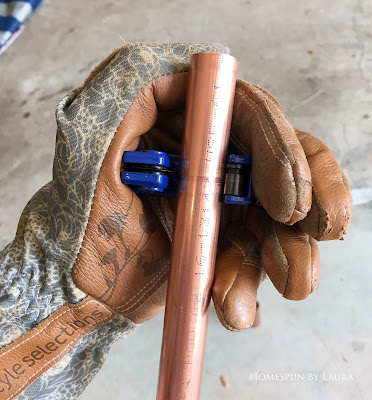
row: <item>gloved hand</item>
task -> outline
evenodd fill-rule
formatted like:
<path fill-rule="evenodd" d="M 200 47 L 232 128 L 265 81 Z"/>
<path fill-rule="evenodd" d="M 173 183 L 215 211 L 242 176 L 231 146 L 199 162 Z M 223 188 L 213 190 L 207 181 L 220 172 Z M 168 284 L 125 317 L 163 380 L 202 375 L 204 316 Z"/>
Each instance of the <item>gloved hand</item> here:
<path fill-rule="evenodd" d="M 166 286 L 175 204 L 164 198 L 138 197 L 120 181 L 121 158 L 124 151 L 149 148 L 179 153 L 190 54 L 204 51 L 227 52 L 223 46 L 172 44 L 129 44 L 114 52 L 93 71 L 83 86 L 63 99 L 57 109 L 57 139 L 52 181 L 40 190 L 28 203 L 21 217 L 15 239 L 0 254 L 0 399 L 72 399 L 77 397 L 101 366 L 112 343 L 140 323 L 156 315 L 165 303 Z M 256 194 L 264 209 L 224 207 L 223 211 L 213 296 L 219 318 L 228 329 L 241 330 L 251 325 L 254 319 L 257 290 L 264 268 L 279 291 L 288 298 L 303 298 L 316 287 L 319 273 L 318 251 L 315 239 L 339 238 L 345 233 L 351 219 L 351 198 L 348 184 L 330 151 L 319 141 L 306 134 L 294 131 L 277 102 L 265 90 L 238 80 L 233 115 L 231 150 L 253 156 L 253 183 Z"/>
<path fill-rule="evenodd" d="M 253 84 L 238 80 L 235 94 L 229 150 L 229 154 L 252 155 L 252 177 L 255 194 L 263 207 L 224 205 L 222 211 L 219 250 L 216 265 L 215 279 L 212 294 L 216 311 L 221 322 L 228 330 L 239 331 L 251 327 L 255 320 L 257 288 L 266 272 L 277 289 L 285 298 L 296 300 L 304 299 L 317 288 L 320 271 L 318 240 L 342 239 L 351 221 L 352 203 L 350 187 L 334 156 L 324 143 L 308 134 L 293 128 L 275 98 L 265 90 Z M 176 109 L 159 115 L 156 126 L 149 132 L 157 149 L 176 154 L 181 153 L 181 142 L 185 111 Z M 178 139 L 170 144 L 169 137 Z"/>

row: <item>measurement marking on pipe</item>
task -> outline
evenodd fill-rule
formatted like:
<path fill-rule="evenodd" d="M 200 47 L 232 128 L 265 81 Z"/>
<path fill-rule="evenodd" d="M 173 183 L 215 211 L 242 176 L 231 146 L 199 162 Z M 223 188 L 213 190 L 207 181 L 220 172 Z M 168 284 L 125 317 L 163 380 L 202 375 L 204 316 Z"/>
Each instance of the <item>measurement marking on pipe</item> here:
<path fill-rule="evenodd" d="M 192 297 L 192 312 L 191 314 L 193 318 L 193 322 L 192 326 L 195 328 L 188 330 L 188 333 L 191 334 L 187 339 L 186 350 L 185 360 L 184 365 L 193 365 L 193 361 L 195 340 L 198 332 L 196 321 L 199 316 L 200 312 L 200 304 L 202 301 L 202 293 L 193 293 L 191 297 Z M 185 377 L 184 384 L 187 386 L 190 379 Z"/>
<path fill-rule="evenodd" d="M 212 277 L 209 276 L 209 270 L 211 262 L 212 252 L 210 251 L 209 238 L 213 237 L 215 229 L 219 229 L 212 217 L 215 212 L 215 204 L 218 202 L 217 195 L 222 184 L 220 176 L 208 177 L 208 174 L 214 175 L 219 166 L 220 149 L 221 143 L 220 131 L 224 128 L 225 114 L 222 109 L 225 107 L 224 96 L 226 96 L 225 88 L 220 84 L 225 82 L 219 79 L 216 84 L 209 88 L 212 92 L 209 101 L 211 101 L 210 108 L 209 120 L 207 124 L 207 136 L 205 146 L 205 163 L 204 167 L 206 172 L 203 176 L 198 176 L 200 203 L 196 203 L 196 213 L 200 215 L 194 226 L 196 238 L 199 242 L 194 250 L 194 264 L 192 274 L 195 278 L 195 282 L 193 288 L 199 292 L 191 294 L 189 312 L 191 315 L 191 320 L 186 329 L 186 341 L 184 351 L 184 359 L 185 365 L 190 366 L 187 374 L 182 381 L 185 391 L 180 393 L 178 399 L 183 400 L 189 400 L 194 393 L 191 388 L 191 380 L 195 378 L 195 370 L 193 367 L 198 360 L 194 347 L 199 343 L 202 332 L 202 322 L 208 307 L 206 284 Z M 223 58 L 219 61 L 222 65 Z"/>
<path fill-rule="evenodd" d="M 207 140 L 208 147 L 211 149 L 214 145 L 214 139 L 212 145 L 210 144 L 211 138 L 212 140 L 211 135 L 214 135 L 216 131 L 216 122 L 218 115 L 219 93 L 220 92 L 216 90 L 221 88 L 221 86 L 214 85 L 213 87 L 214 89 L 214 93 L 212 94 L 212 98 L 211 100 L 214 106 L 212 120 L 213 120 L 213 124 L 209 123 L 208 128 L 208 133 L 210 137 Z M 206 161 L 210 162 L 213 161 L 213 157 L 214 151 L 208 150 L 207 151 L 207 156 Z"/>

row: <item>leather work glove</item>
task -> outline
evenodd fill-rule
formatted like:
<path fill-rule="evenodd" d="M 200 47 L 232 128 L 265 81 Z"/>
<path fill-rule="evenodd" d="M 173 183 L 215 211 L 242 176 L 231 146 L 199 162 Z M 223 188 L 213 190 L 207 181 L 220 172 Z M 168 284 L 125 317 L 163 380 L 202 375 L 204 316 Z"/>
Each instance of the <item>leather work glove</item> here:
<path fill-rule="evenodd" d="M 57 107 L 57 137 L 52 181 L 35 194 L 22 212 L 15 239 L 0 254 L 0 399 L 73 399 L 78 396 L 100 368 L 112 343 L 141 323 L 155 316 L 164 307 L 174 215 L 174 200 L 137 195 L 120 181 L 121 157 L 125 150 L 153 149 L 174 153 L 180 152 L 190 54 L 200 52 L 229 52 L 224 46 L 176 44 L 139 44 L 127 44 L 115 51 L 92 72 L 82 87 L 67 95 Z M 275 99 L 260 87 L 238 80 L 237 84 L 229 151 L 253 156 L 253 187 L 262 207 L 223 206 L 213 297 L 220 321 L 229 329 L 238 331 L 251 326 L 255 318 L 257 289 L 265 270 L 279 292 L 288 298 L 301 300 L 315 289 L 319 278 L 318 240 L 342 238 L 351 220 L 351 196 L 348 184 L 333 155 L 322 142 L 292 127 Z"/>

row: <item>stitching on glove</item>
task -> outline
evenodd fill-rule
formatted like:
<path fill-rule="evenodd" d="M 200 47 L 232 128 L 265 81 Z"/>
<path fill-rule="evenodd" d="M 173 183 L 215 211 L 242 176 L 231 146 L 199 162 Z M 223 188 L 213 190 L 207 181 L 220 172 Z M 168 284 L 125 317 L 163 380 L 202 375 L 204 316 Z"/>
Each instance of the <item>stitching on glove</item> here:
<path fill-rule="evenodd" d="M 99 301 L 93 300 L 91 300 L 79 307 L 75 307 L 71 306 L 71 307 L 60 314 L 53 319 L 42 329 L 41 330 L 30 337 L 24 340 L 23 340 L 14 347 L 13 347 L 0 355 L 0 357 L 4 356 L 6 354 L 10 351 L 12 351 L 18 347 L 22 344 L 33 338 L 38 335 L 42 332 L 53 322 L 59 318 L 66 313 L 78 310 L 93 302 L 97 303 Z M 100 303 L 110 314 L 111 316 L 112 312 L 108 309 L 101 303 Z"/>
<path fill-rule="evenodd" d="M 215 308 L 217 312 L 217 316 L 218 316 L 222 324 L 223 325 L 228 329 L 231 331 L 236 332 L 241 332 L 241 329 L 238 329 L 234 327 L 227 322 L 225 318 L 222 310 L 218 304 L 217 302 L 213 303 L 218 306 Z M 253 324 L 252 322 L 252 324 L 251 327 Z"/>
<path fill-rule="evenodd" d="M 280 112 L 284 114 L 283 110 L 282 109 L 277 102 L 272 99 L 271 96 L 268 96 L 268 101 L 271 102 L 274 107 Z M 290 123 L 288 119 L 285 116 L 284 121 L 289 128 L 295 133 L 295 131 L 293 127 Z M 297 137 L 296 133 L 295 136 Z M 273 117 L 275 118 L 274 115 Z"/>
<path fill-rule="evenodd" d="M 88 327 L 81 332 L 64 350 L 55 357 L 49 361 L 44 365 L 29 378 L 25 383 L 25 384 L 20 387 L 17 392 L 14 393 L 9 397 L 6 399 L 8 400 L 12 399 L 19 394 L 32 378 L 36 375 L 56 359 L 60 357 L 62 358 L 66 353 L 67 355 L 68 350 L 74 346 L 71 345 L 74 345 L 84 334 L 90 330 L 95 329 L 88 326 Z M 96 328 L 98 323 L 109 317 L 105 316 L 93 324 Z M 90 303 L 92 301 L 89 301 L 89 302 L 79 308 L 81 308 L 85 306 L 85 305 Z M 113 314 L 102 305 L 111 315 Z"/>
<path fill-rule="evenodd" d="M 255 263 L 247 263 L 248 260 L 245 258 L 247 257 L 243 248 L 233 239 L 229 239 L 230 242 L 241 252 L 243 256 L 243 260 L 242 260 L 238 270 L 235 278 L 231 286 L 228 291 L 227 291 L 222 303 L 224 304 L 226 298 L 228 294 L 234 286 L 237 281 L 237 279 L 241 270 L 242 270 L 243 265 L 248 265 L 246 266 L 252 265 L 257 268 L 261 271 L 263 270 L 262 266 L 255 265 Z M 229 327 L 231 327 L 230 324 Z M 226 323 L 228 326 L 227 322 Z"/>
<path fill-rule="evenodd" d="M 239 148 L 243 149 L 247 154 L 248 152 L 248 150 L 247 146 L 246 146 L 236 137 L 232 135 L 231 135 L 230 139 L 234 145 L 235 145 Z"/>
<path fill-rule="evenodd" d="M 267 95 L 268 99 L 272 102 L 277 105 L 281 113 L 285 113 L 284 112 L 278 101 L 275 98 L 270 92 L 260 86 L 255 84 L 249 83 L 251 86 L 257 89 L 264 94 Z"/>
<path fill-rule="evenodd" d="M 315 291 L 314 284 L 314 273 L 313 260 L 312 253 L 313 255 L 312 249 L 313 247 L 311 243 L 310 235 L 306 235 L 308 236 L 308 242 L 310 247 L 311 265 L 311 284 L 310 293 L 313 293 L 314 289 Z"/>
<path fill-rule="evenodd" d="M 233 287 L 236 282 L 240 271 L 241 271 L 244 260 L 245 255 L 243 251 L 239 245 L 232 239 L 229 239 L 230 242 L 234 244 L 237 249 L 241 252 L 243 256 L 243 260 L 241 262 L 238 270 L 236 274 L 236 276 L 231 286 L 228 291 L 227 291 L 225 296 L 223 300 L 223 305 L 225 301 L 227 295 Z"/>
<path fill-rule="evenodd" d="M 284 167 L 289 168 L 283 161 L 283 160 L 278 157 L 275 152 L 275 151 L 268 138 L 260 117 L 258 113 L 259 112 L 261 112 L 268 126 L 268 130 L 270 131 L 273 138 L 279 150 L 283 155 L 286 160 L 291 163 L 287 156 L 286 155 L 281 148 L 270 126 L 269 122 L 266 117 L 264 113 L 261 109 L 259 104 L 255 103 L 253 100 L 249 99 L 247 95 L 240 89 L 238 87 L 237 92 L 247 104 L 251 106 L 254 110 L 258 111 L 256 115 L 260 124 L 262 131 L 267 142 L 274 156 Z M 275 123 L 274 119 L 273 122 Z"/>
<path fill-rule="evenodd" d="M 341 238 L 345 235 L 348 228 L 351 222 L 351 213 L 346 212 L 348 211 L 346 206 L 343 207 L 344 211 L 345 218 L 345 222 L 341 227 L 341 233 L 340 238 Z M 343 172 L 342 174 L 342 179 L 344 186 L 343 185 L 344 188 L 346 197 L 350 196 L 349 195 L 349 184 Z"/>
<path fill-rule="evenodd" d="M 168 263 L 164 268 L 160 270 L 150 282 L 146 285 L 134 296 L 130 299 L 124 304 L 118 307 L 115 307 L 115 310 L 120 310 L 121 313 L 129 310 L 133 308 L 138 302 L 142 300 L 145 295 L 154 287 L 165 274 L 168 270 Z M 139 295 L 153 282 L 155 283 L 144 293 L 142 295 L 134 304 L 130 305 L 127 309 L 122 309 L 126 306 L 134 299 Z M 156 280 L 156 282 L 153 281 Z M 157 280 L 155 279 L 158 278 Z"/>
<path fill-rule="evenodd" d="M 316 207 L 318 215 L 317 239 L 319 240 L 330 232 L 332 228 L 330 227 L 329 226 L 330 218 L 328 213 L 326 209 L 321 204 L 317 195 L 315 187 L 314 186 L 312 192 L 313 198 L 312 207 Z M 321 225 L 326 225 L 322 228 Z"/>
<path fill-rule="evenodd" d="M 164 213 L 165 220 L 167 221 L 167 226 L 169 230 L 168 236 L 169 236 L 170 241 L 172 241 L 173 232 L 174 220 L 174 214 L 172 211 L 166 198 L 160 198 L 159 203 Z"/>
<path fill-rule="evenodd" d="M 232 239 L 229 239 L 229 241 L 235 245 L 241 252 L 244 258 L 242 264 L 248 265 L 246 262 L 248 257 L 243 247 L 239 245 L 240 244 L 234 241 L 236 240 Z M 262 271 L 263 269 L 262 264 L 261 266 L 258 262 L 257 264 L 252 262 L 251 266 L 252 265 L 255 266 L 257 268 Z M 239 274 L 239 271 L 238 272 Z"/>
<path fill-rule="evenodd" d="M 81 332 L 64 350 L 55 357 L 39 368 L 16 392 L 10 395 L 7 399 L 11 399 L 18 395 L 33 377 L 46 367 L 57 358 L 62 357 L 66 354 L 68 349 L 72 347 L 77 340 L 89 330 L 94 329 L 90 326 L 89 326 Z M 91 300 L 79 307 L 74 307 L 74 304 L 68 309 L 61 313 L 50 321 L 45 327 L 38 332 L 28 338 L 23 340 L 15 346 L 0 355 L 0 358 L 6 354 L 10 351 L 14 351 L 19 346 L 35 337 L 44 331 L 50 324 L 58 319 L 63 315 L 68 312 L 74 313 L 73 312 L 83 308 L 93 302 L 98 303 L 96 300 Z M 98 323 L 104 320 L 109 318 L 113 313 L 107 308 L 106 308 L 104 304 L 100 303 L 100 305 L 110 314 L 105 316 L 99 320 L 94 322 L 92 325 L 96 327 Z"/>
<path fill-rule="evenodd" d="M 224 326 L 231 331 L 236 332 L 240 332 L 241 330 L 242 329 L 238 329 L 232 326 L 227 322 L 225 318 L 222 310 L 219 305 L 217 301 L 214 301 L 215 307 L 216 312 L 219 319 L 223 326 Z"/>
<path fill-rule="evenodd" d="M 274 222 L 274 236 L 284 257 L 286 261 L 287 265 L 287 277 L 282 296 L 285 297 L 286 292 L 289 281 L 290 272 L 290 268 L 287 256 L 286 255 L 283 250 L 282 246 L 281 246 L 277 231 L 277 222 Z"/>
<path fill-rule="evenodd" d="M 295 158 L 290 148 L 286 146 L 286 145 L 282 136 L 279 129 L 278 130 L 279 136 L 283 145 L 287 148 L 294 160 L 293 163 L 287 156 L 282 149 L 270 126 L 269 122 L 259 104 L 255 102 L 251 99 L 248 96 L 241 88 L 237 88 L 236 90 L 243 100 L 249 105 L 256 111 L 256 115 L 260 124 L 261 129 L 268 144 L 275 158 L 285 167 L 290 169 L 292 174 L 293 180 L 296 190 L 296 205 L 299 198 L 299 192 L 294 175 L 293 167 L 297 164 L 298 160 L 299 159 Z M 268 130 L 270 131 L 271 135 L 275 142 L 277 147 L 287 161 L 289 162 L 290 166 L 285 164 L 281 158 L 276 155 L 274 148 L 271 144 L 264 128 L 260 117 L 258 112 L 261 112 L 264 119 L 267 125 Z M 281 109 L 269 96 L 268 99 L 275 108 L 281 112 L 283 111 Z M 288 127 L 293 131 L 294 131 L 292 126 L 286 118 L 282 119 Z M 276 123 L 276 118 L 270 111 L 266 106 L 266 108 L 270 115 L 273 122 Z M 306 215 L 295 206 L 294 210 L 302 214 Z M 311 182 L 305 179 L 305 184 L 309 184 L 312 186 Z M 288 221 L 290 221 L 293 215 L 293 212 L 292 214 Z"/>
<path fill-rule="evenodd" d="M 272 97 L 270 93 L 267 92 L 268 96 L 268 101 L 280 112 L 284 113 L 281 107 L 277 101 Z M 284 121 L 287 126 L 293 131 L 296 137 L 297 137 L 296 131 L 295 130 L 287 118 L 284 118 Z M 297 195 L 296 196 L 296 204 L 298 199 L 299 195 L 297 188 L 296 180 L 294 180 L 294 181 L 296 188 Z M 292 164 L 292 168 L 298 162 L 298 158 L 294 157 L 294 163 Z M 311 182 L 305 179 L 305 184 L 309 184 L 309 185 L 313 186 Z M 303 214 L 304 213 L 299 210 L 298 210 L 296 205 L 295 210 Z M 260 88 L 260 89 L 264 91 L 264 89 Z M 272 117 L 275 119 L 274 115 Z M 306 153 L 305 156 L 306 158 Z"/>
<path fill-rule="evenodd" d="M 163 223 L 162 224 L 164 228 L 165 229 L 168 236 L 170 239 L 172 236 L 172 235 L 167 225 L 167 222 L 160 208 L 159 202 L 154 199 L 153 205 L 154 203 L 158 210 L 158 215 L 161 219 Z"/>

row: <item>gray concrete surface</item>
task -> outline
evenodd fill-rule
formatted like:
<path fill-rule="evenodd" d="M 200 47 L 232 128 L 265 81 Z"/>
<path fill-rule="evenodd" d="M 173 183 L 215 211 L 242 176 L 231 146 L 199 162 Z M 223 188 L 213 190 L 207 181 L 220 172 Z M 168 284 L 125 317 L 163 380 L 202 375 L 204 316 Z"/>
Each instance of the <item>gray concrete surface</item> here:
<path fill-rule="evenodd" d="M 203 0 L 173 1 L 130 1 L 66 0 L 62 2 L 46 0 L 27 25 L 25 31 L 0 58 L 0 247 L 12 239 L 21 210 L 34 192 L 51 179 L 55 129 L 54 111 L 57 103 L 65 93 L 80 85 L 91 69 L 114 48 L 131 41 L 206 41 L 227 43 L 239 61 L 239 76 L 267 88 L 276 96 L 296 126 L 312 133 L 331 147 L 349 179 L 355 194 L 354 220 L 345 241 L 321 244 L 322 275 L 318 290 L 304 302 L 290 302 L 280 297 L 269 281 L 265 281 L 259 291 L 263 321 L 261 327 L 237 334 L 224 331 L 211 309 L 211 314 L 202 395 L 202 399 L 369 399 L 372 388 L 370 364 L 372 353 L 371 283 L 372 279 L 372 188 L 372 0 L 311 1 L 293 0 L 265 1 L 252 0 L 236 1 Z M 80 399 L 155 399 L 162 321 L 160 315 L 114 346 L 105 365 Z M 292 374 L 288 380 L 271 380 L 271 374 Z M 230 387 L 221 386 L 220 375 L 227 376 Z M 316 381 L 308 374 L 319 374 Z M 342 373 L 348 380 L 331 380 L 342 378 Z"/>

